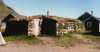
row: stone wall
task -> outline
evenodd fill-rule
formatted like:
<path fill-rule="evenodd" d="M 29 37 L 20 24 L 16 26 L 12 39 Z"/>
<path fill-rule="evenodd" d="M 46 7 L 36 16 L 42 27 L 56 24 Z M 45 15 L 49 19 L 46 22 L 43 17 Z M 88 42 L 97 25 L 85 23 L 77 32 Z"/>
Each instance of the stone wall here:
<path fill-rule="evenodd" d="M 76 23 L 74 22 L 64 22 L 60 23 L 57 23 L 57 34 L 60 35 L 67 34 L 67 33 L 72 31 L 76 31 Z"/>
<path fill-rule="evenodd" d="M 60 23 L 57 23 L 57 35 L 61 35 L 68 34 L 70 32 L 84 32 L 85 31 L 84 26 L 84 25 L 81 21 L 77 20 L 72 21 L 70 20 L 71 21 L 68 20 Z"/>
<path fill-rule="evenodd" d="M 38 36 L 40 33 L 41 27 L 42 19 L 34 19 L 30 21 L 29 20 L 28 31 L 28 35 L 33 35 Z"/>

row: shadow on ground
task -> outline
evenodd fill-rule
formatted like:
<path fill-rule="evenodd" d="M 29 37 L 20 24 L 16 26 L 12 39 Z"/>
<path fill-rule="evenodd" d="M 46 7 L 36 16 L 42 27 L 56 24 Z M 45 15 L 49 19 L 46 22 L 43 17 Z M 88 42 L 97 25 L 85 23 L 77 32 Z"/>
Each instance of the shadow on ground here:
<path fill-rule="evenodd" d="M 14 34 L 2 32 L 2 36 L 6 37 L 13 36 L 20 36 L 24 35 L 27 36 L 27 34 L 17 34 L 19 33 L 15 34 Z"/>
<path fill-rule="evenodd" d="M 89 35 L 100 36 L 100 32 L 85 32 L 81 34 Z"/>

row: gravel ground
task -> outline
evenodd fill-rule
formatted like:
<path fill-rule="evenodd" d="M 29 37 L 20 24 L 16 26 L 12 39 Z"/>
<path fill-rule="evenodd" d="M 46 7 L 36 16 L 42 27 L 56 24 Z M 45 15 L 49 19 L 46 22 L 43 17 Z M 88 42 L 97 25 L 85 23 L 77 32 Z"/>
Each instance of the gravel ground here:
<path fill-rule="evenodd" d="M 26 45 L 16 45 L 14 46 L 10 45 L 6 45 L 8 46 L 4 46 L 0 47 L 0 52 L 100 52 L 100 50 L 98 49 L 93 48 L 88 45 L 84 45 L 72 47 L 68 48 L 56 46 L 57 47 L 53 46 L 55 47 L 51 46 L 53 47 L 49 46 L 44 46 L 40 45 L 36 46 Z"/>
<path fill-rule="evenodd" d="M 8 44 L 4 46 L 0 46 L 0 52 L 100 52 L 100 49 L 97 49 L 95 48 L 91 45 L 86 45 L 82 44 L 84 45 L 80 44 L 82 45 L 77 45 L 73 47 L 66 47 L 68 48 L 64 47 L 57 46 L 45 45 L 29 45 L 20 43 L 8 42 L 10 43 L 6 43 Z"/>
<path fill-rule="evenodd" d="M 0 46 L 0 52 L 100 52 L 100 49 L 95 48 L 92 44 L 85 45 L 83 44 L 79 44 L 72 47 L 64 47 L 51 45 L 53 41 L 53 39 L 44 37 L 40 37 L 40 38 L 44 43 L 45 44 L 47 45 L 40 45 L 42 44 L 36 45 L 31 45 L 20 43 L 13 42 L 9 42 L 4 46 Z M 74 37 L 76 37 L 80 39 L 80 38 L 84 40 L 84 41 L 88 41 L 85 39 L 81 37 L 83 36 L 78 35 L 76 36 Z"/>

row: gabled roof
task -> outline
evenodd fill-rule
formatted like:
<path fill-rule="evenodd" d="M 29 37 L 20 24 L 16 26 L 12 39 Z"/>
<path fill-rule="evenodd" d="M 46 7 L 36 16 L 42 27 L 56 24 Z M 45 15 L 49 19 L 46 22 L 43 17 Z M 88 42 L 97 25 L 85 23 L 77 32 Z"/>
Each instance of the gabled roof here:
<path fill-rule="evenodd" d="M 12 14 L 7 15 L 9 16 L 4 17 L 1 21 L 1 22 L 5 22 L 13 18 L 13 19 L 17 18 Z M 7 17 L 10 16 L 12 17 Z"/>
<path fill-rule="evenodd" d="M 90 13 L 87 12 L 83 13 L 80 17 L 79 15 L 78 19 L 82 17 L 81 16 L 88 14 L 88 15 L 92 16 Z"/>
<path fill-rule="evenodd" d="M 91 15 L 88 19 L 84 20 L 86 21 L 90 19 L 92 17 L 98 21 L 99 22 L 100 22 L 100 18 L 96 17 Z"/>
<path fill-rule="evenodd" d="M 94 18 L 97 19 L 100 23 L 100 18 L 96 17 Z"/>
<path fill-rule="evenodd" d="M 0 19 L 1 22 L 6 22 L 7 17 L 11 15 L 13 19 L 8 19 L 10 20 L 14 20 L 25 19 L 29 17 L 26 16 L 18 15 L 10 13 L 11 14 L 9 14 L 3 18 Z"/>
<path fill-rule="evenodd" d="M 94 16 L 87 12 L 83 13 L 80 17 L 77 18 L 79 19 L 83 17 L 81 16 L 88 15 L 86 14 L 90 15 L 90 17 L 84 21 L 84 22 L 88 20 L 92 17 L 94 18 L 99 22 L 100 22 L 100 18 Z"/>

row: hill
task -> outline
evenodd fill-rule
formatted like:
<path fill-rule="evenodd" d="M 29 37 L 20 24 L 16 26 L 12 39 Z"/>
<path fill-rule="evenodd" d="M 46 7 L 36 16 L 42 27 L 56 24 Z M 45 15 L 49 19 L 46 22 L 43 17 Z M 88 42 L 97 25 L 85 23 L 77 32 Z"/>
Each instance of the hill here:
<path fill-rule="evenodd" d="M 10 13 L 11 13 L 15 15 L 19 15 L 19 14 L 15 12 L 12 8 L 6 5 L 3 1 L 4 0 L 0 0 L 0 19 L 6 16 Z"/>

